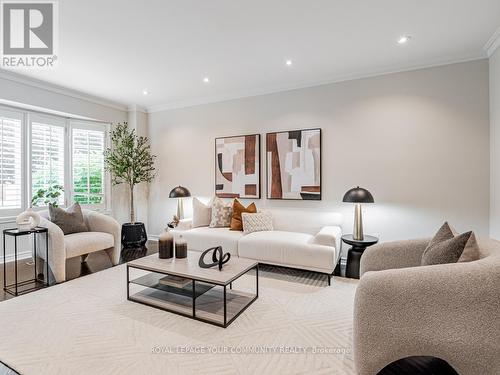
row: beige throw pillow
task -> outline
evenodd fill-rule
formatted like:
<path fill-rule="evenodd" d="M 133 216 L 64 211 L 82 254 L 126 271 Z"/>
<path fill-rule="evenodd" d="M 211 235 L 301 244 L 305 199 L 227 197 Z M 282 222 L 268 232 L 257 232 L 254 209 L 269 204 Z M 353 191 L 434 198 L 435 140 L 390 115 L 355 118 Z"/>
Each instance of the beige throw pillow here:
<path fill-rule="evenodd" d="M 212 199 L 206 205 L 197 198 L 195 196 L 193 199 L 193 216 L 192 227 L 194 228 L 198 227 L 209 226 L 211 222 L 212 206 Z"/>
<path fill-rule="evenodd" d="M 228 203 L 224 202 L 221 198 L 215 197 L 212 203 L 211 212 L 211 221 L 209 226 L 213 228 L 225 227 L 229 227 L 231 222 L 232 214 L 232 202 Z"/>

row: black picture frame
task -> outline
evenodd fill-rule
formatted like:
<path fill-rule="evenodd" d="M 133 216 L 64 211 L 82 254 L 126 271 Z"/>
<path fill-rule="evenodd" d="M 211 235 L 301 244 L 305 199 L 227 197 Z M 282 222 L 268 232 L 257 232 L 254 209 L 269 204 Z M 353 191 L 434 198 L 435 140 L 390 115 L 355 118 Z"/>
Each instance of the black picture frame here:
<path fill-rule="evenodd" d="M 262 195 L 261 170 L 261 146 L 261 134 L 258 133 L 237 135 L 230 136 L 216 137 L 214 141 L 214 186 L 215 196 L 220 197 L 220 196 L 217 192 L 217 176 L 218 162 L 217 145 L 217 141 L 221 139 L 238 138 L 244 137 L 255 136 L 257 140 L 258 144 L 258 149 L 256 154 L 256 158 L 258 162 L 258 169 L 257 173 L 258 179 L 257 185 L 258 189 L 258 193 L 257 196 L 248 196 L 230 197 L 226 197 L 222 196 L 222 198 L 252 199 L 261 199 Z"/>
<path fill-rule="evenodd" d="M 322 132 L 322 128 L 306 128 L 304 129 L 295 129 L 279 131 L 270 132 L 266 133 L 266 137 L 265 138 L 266 142 L 265 146 L 266 154 L 266 199 L 271 200 L 299 201 L 321 201 L 323 196 L 322 182 L 323 174 L 322 167 L 323 169 L 322 157 L 323 149 Z M 274 134 L 287 133 L 301 131 L 313 131 L 318 129 L 320 137 L 320 177 L 319 185 L 320 189 L 319 196 L 317 199 L 287 198 L 274 198 L 270 197 L 269 184 L 269 159 L 268 161 L 269 156 L 267 150 L 267 139 L 269 134 Z"/>

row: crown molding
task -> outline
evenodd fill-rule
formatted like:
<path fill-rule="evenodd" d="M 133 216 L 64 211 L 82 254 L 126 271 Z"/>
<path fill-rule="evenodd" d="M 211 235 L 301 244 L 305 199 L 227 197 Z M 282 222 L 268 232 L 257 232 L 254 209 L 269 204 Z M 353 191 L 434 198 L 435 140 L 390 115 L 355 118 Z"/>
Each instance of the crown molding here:
<path fill-rule="evenodd" d="M 127 111 L 130 112 L 137 112 L 148 113 L 148 112 L 147 108 L 143 106 L 137 105 L 133 104 L 135 105 L 130 105 L 127 107 Z"/>
<path fill-rule="evenodd" d="M 488 57 L 491 57 L 499 46 L 500 46 L 500 27 L 499 27 L 488 40 L 485 44 L 483 48 L 486 53 Z"/>
<path fill-rule="evenodd" d="M 304 82 L 288 86 L 278 86 L 259 89 L 236 92 L 232 94 L 223 95 L 191 99 L 168 102 L 163 104 L 155 105 L 146 107 L 148 113 L 158 112 L 184 108 L 206 104 L 210 104 L 244 98 L 258 96 L 302 89 L 355 80 L 366 78 L 371 78 L 393 74 L 449 65 L 482 60 L 488 58 L 484 53 L 479 55 L 458 59 L 451 60 L 435 61 L 430 63 L 403 68 L 388 68 L 374 72 L 359 72 L 356 74 L 335 77 L 325 80 Z"/>
<path fill-rule="evenodd" d="M 79 91 L 68 88 L 33 78 L 16 73 L 0 69 L 0 78 L 14 82 L 49 91 L 55 93 L 86 101 L 122 111 L 127 111 L 127 106 L 120 103 L 88 94 L 83 93 Z"/>

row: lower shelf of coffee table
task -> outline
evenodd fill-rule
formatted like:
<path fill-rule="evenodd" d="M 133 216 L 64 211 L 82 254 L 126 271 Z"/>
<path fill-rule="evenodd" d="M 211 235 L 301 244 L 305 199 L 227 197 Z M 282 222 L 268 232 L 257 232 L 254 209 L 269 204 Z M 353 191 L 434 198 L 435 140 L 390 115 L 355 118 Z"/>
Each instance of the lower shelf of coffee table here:
<path fill-rule="evenodd" d="M 195 313 L 193 317 L 193 298 L 187 296 L 153 288 L 147 287 L 134 293 L 130 293 L 129 298 L 131 300 L 169 311 L 220 325 L 224 325 L 224 310 L 223 287 L 213 285 L 213 287 L 195 299 Z M 226 322 L 230 321 L 251 303 L 256 298 L 256 294 L 234 290 L 226 289 Z"/>
<path fill-rule="evenodd" d="M 161 284 L 161 279 L 169 276 L 168 275 L 153 272 L 151 272 L 142 276 L 130 281 L 132 283 L 159 290 L 180 295 L 191 298 L 193 294 L 192 280 L 188 280 L 188 283 L 183 287 Z M 196 281 L 195 294 L 195 298 L 197 298 L 211 289 L 216 285 L 212 284 Z"/>

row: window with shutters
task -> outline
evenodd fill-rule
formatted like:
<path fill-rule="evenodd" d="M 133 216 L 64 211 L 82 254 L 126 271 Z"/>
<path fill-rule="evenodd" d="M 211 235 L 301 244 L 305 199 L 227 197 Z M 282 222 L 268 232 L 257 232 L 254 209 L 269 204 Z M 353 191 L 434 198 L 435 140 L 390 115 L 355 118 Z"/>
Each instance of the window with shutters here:
<path fill-rule="evenodd" d="M 36 116 L 30 116 L 31 142 L 31 193 L 33 197 L 39 189 L 46 189 L 55 185 L 65 186 L 65 123 L 64 119 Z M 65 205 L 64 192 L 59 198 L 59 205 Z M 40 206 L 43 204 L 39 203 L 36 205 Z"/>
<path fill-rule="evenodd" d="M 23 203 L 23 196 L 22 191 L 23 187 L 22 174 L 22 125 L 23 117 L 22 113 L 12 112 L 0 109 L 0 211 L 0 216 L 6 216 L 5 211 L 10 210 L 21 210 Z"/>
<path fill-rule="evenodd" d="M 78 201 L 85 208 L 100 210 L 110 210 L 110 177 L 104 166 L 104 152 L 108 144 L 109 124 L 105 123 L 68 118 L 8 106 L 0 105 L 0 218 L 7 218 L 11 219 L 32 205 L 38 209 L 46 209 L 45 197 L 32 204 L 32 199 L 40 189 L 45 190 L 56 185 L 63 187 L 64 191 L 58 198 L 58 203 L 62 208 Z"/>
<path fill-rule="evenodd" d="M 73 200 L 85 205 L 104 205 L 105 189 L 104 151 L 106 146 L 106 129 L 105 125 L 79 122 L 72 122 L 72 192 Z"/>

